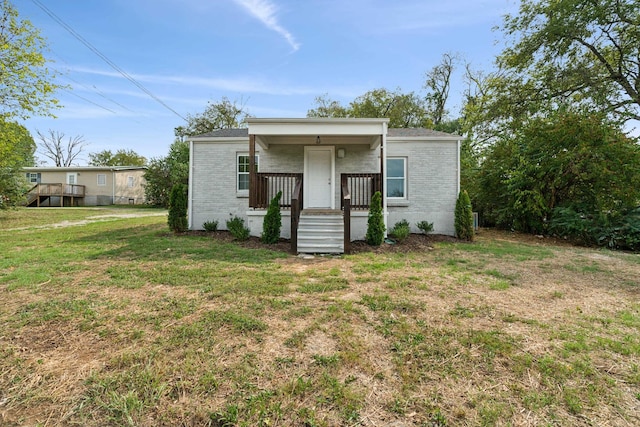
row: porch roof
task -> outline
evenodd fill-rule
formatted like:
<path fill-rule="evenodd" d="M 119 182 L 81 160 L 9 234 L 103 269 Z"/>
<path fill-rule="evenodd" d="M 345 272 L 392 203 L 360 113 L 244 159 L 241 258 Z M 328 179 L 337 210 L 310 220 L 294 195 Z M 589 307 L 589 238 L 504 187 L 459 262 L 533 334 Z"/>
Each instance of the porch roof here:
<path fill-rule="evenodd" d="M 380 145 L 382 136 L 387 134 L 387 126 L 389 119 L 383 118 L 285 118 L 250 118 L 247 120 L 248 126 L 248 134 L 256 136 L 256 141 L 265 151 L 272 144 L 301 144 L 305 145 L 318 144 L 367 144 L 372 150 Z"/>

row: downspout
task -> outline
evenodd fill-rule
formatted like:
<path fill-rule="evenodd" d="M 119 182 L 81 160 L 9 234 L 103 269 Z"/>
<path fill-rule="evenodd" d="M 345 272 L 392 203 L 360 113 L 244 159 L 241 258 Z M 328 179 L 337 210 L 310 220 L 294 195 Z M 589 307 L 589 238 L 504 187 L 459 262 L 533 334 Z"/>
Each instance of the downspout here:
<path fill-rule="evenodd" d="M 461 174 L 460 157 L 461 141 L 459 138 L 457 141 L 457 192 L 456 197 L 458 196 L 461 190 Z"/>
<path fill-rule="evenodd" d="M 188 187 L 188 209 L 187 213 L 188 219 L 188 229 L 193 231 L 193 193 L 194 195 L 193 186 L 193 173 L 194 151 L 194 147 L 193 140 L 189 140 L 189 164 Z"/>
<path fill-rule="evenodd" d="M 115 178 L 116 178 L 115 174 L 115 170 L 113 168 L 111 169 L 112 175 L 112 204 L 116 205 L 115 196 Z"/>
<path fill-rule="evenodd" d="M 385 232 L 384 236 L 387 237 L 388 223 L 387 198 L 387 193 L 386 189 L 387 181 L 387 148 L 386 144 L 387 140 L 387 123 L 383 123 L 383 131 L 381 137 L 381 154 L 382 160 L 381 164 L 382 172 L 382 206 L 383 216 L 385 228 Z"/>

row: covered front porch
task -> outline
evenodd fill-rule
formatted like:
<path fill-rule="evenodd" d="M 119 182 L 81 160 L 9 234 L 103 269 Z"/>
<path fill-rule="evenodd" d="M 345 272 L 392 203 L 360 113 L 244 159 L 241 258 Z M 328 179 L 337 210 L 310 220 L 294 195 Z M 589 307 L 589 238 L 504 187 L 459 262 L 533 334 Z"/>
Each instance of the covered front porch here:
<path fill-rule="evenodd" d="M 350 241 L 363 237 L 366 230 L 366 218 L 373 194 L 379 190 L 383 195 L 383 210 L 385 206 L 384 188 L 385 174 L 385 147 L 388 119 L 249 119 L 248 191 L 250 212 L 250 217 L 263 217 L 271 199 L 281 192 L 280 207 L 284 215 L 289 217 L 291 252 L 350 253 Z M 256 221 L 255 227 L 262 221 Z"/>

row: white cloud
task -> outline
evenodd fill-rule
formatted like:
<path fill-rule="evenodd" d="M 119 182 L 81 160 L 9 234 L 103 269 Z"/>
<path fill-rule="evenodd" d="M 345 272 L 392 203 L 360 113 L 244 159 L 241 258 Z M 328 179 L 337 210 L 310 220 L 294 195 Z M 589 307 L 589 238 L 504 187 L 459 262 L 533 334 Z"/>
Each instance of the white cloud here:
<path fill-rule="evenodd" d="M 263 23 L 268 28 L 278 33 L 285 38 L 285 39 L 293 49 L 293 51 L 297 51 L 300 47 L 300 43 L 297 42 L 291 33 L 279 24 L 276 14 L 276 5 L 269 0 L 233 0 L 239 5 L 246 9 L 249 13 Z"/>

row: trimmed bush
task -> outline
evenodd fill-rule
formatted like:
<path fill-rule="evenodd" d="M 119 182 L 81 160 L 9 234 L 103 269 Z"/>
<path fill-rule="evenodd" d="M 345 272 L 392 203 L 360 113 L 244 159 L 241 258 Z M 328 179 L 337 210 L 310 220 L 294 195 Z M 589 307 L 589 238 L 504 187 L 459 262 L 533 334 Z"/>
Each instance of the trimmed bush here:
<path fill-rule="evenodd" d="M 390 232 L 391 235 L 396 238 L 398 242 L 402 242 L 409 236 L 410 232 L 410 226 L 409 222 L 405 219 L 403 219 L 395 224 L 393 228 Z"/>
<path fill-rule="evenodd" d="M 367 230 L 365 239 L 368 244 L 373 246 L 377 246 L 381 245 L 384 239 L 384 233 L 386 230 L 384 223 L 381 201 L 382 199 L 381 194 L 378 190 L 372 197 L 368 217 Z"/>
<path fill-rule="evenodd" d="M 264 218 L 263 224 L 262 243 L 273 244 L 279 241 L 282 223 L 279 203 L 282 195 L 280 190 L 275 197 L 270 202 L 268 210 Z"/>
<path fill-rule="evenodd" d="M 183 184 L 177 184 L 172 187 L 169 202 L 168 223 L 170 230 L 176 233 L 186 231 L 188 228 L 187 213 L 187 187 Z"/>
<path fill-rule="evenodd" d="M 236 240 L 243 241 L 248 239 L 250 234 L 250 230 L 244 225 L 244 219 L 235 216 L 231 219 L 226 221 L 227 228 L 232 235 Z"/>
<path fill-rule="evenodd" d="M 211 221 L 207 221 L 203 223 L 203 227 L 205 231 L 209 232 L 213 232 L 217 231 L 218 227 L 218 222 L 217 220 L 213 220 Z"/>
<path fill-rule="evenodd" d="M 424 234 L 428 234 L 433 231 L 433 223 L 429 223 L 428 221 L 421 221 L 417 223 L 416 224 L 417 228 L 421 230 Z"/>
<path fill-rule="evenodd" d="M 462 190 L 456 202 L 455 211 L 455 221 L 454 219 L 456 237 L 463 240 L 471 241 L 474 239 L 473 214 L 470 199 L 466 190 Z"/>

